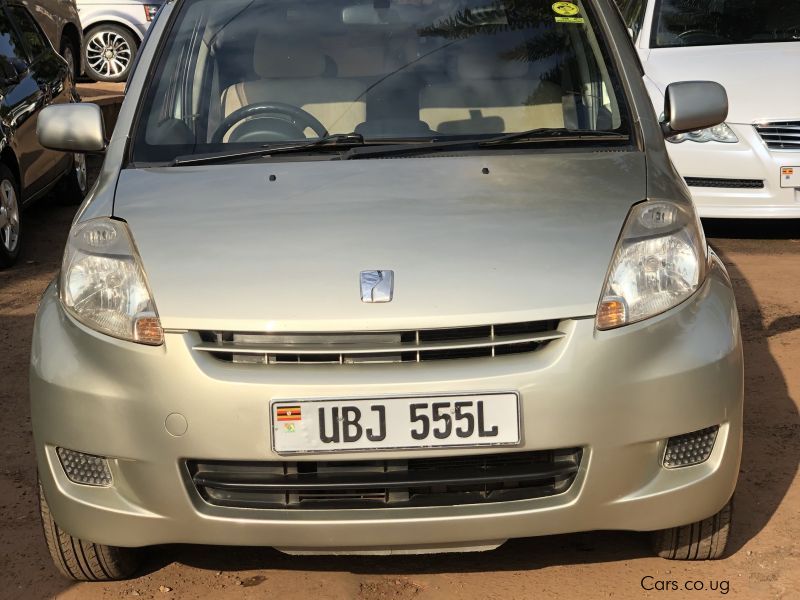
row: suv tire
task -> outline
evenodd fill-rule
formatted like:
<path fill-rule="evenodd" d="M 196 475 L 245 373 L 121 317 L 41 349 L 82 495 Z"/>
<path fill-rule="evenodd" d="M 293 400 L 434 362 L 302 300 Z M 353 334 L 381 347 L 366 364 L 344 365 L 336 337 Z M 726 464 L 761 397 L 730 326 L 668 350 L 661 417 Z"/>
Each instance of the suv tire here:
<path fill-rule="evenodd" d="M 15 176 L 6 165 L 0 163 L 0 268 L 12 267 L 19 257 L 22 241 L 21 217 L 22 205 L 18 183 Z"/>
<path fill-rule="evenodd" d="M 73 81 L 76 81 L 80 74 L 80 51 L 71 40 L 65 37 L 61 44 L 60 54 L 67 62 L 70 68 Z"/>
<path fill-rule="evenodd" d="M 83 56 L 84 70 L 86 75 L 95 81 L 112 82 L 116 83 L 126 81 L 132 67 L 138 48 L 139 43 L 136 37 L 127 29 L 113 25 L 100 25 L 89 30 L 85 37 Z M 110 58 L 104 55 L 108 50 Z"/>
<path fill-rule="evenodd" d="M 73 154 L 73 164 L 68 173 L 60 181 L 56 192 L 58 204 L 69 206 L 81 204 L 85 198 L 88 190 L 88 179 L 86 158 L 86 154 Z"/>

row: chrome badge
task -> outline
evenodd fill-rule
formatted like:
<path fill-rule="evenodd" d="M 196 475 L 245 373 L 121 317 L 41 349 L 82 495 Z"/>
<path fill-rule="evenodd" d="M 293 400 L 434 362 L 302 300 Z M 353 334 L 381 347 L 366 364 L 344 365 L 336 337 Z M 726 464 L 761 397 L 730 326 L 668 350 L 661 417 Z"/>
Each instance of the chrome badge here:
<path fill-rule="evenodd" d="M 393 296 L 394 272 L 389 270 L 372 270 L 370 271 L 361 271 L 360 276 L 361 298 L 364 303 L 386 303 L 391 301 Z"/>

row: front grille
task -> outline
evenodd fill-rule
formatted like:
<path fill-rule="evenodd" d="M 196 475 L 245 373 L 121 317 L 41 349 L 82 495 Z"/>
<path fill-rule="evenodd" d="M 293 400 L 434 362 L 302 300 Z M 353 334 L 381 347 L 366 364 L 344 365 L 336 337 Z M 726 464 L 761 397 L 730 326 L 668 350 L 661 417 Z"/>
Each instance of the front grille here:
<path fill-rule="evenodd" d="M 493 357 L 532 352 L 566 335 L 558 329 L 559 321 L 537 321 L 520 323 L 458 328 L 331 334 L 302 333 L 294 334 L 248 333 L 212 331 L 199 331 L 202 342 L 194 346 L 194 350 L 210 354 L 220 360 L 236 363 L 259 364 L 345 364 L 415 362 L 464 358 Z"/>
<path fill-rule="evenodd" d="M 755 179 L 736 179 L 714 178 L 685 177 L 686 184 L 692 187 L 720 188 L 743 189 L 764 189 L 764 181 Z"/>
<path fill-rule="evenodd" d="M 573 484 L 579 468 L 582 452 L 580 448 L 516 453 L 377 461 L 253 462 L 187 461 L 188 472 L 198 493 L 209 504 L 226 507 L 268 509 L 323 509 L 445 506 L 487 503 L 546 497 L 566 492 Z"/>
<path fill-rule="evenodd" d="M 781 121 L 759 124 L 755 126 L 756 130 L 770 149 L 775 150 L 779 150 L 800 151 L 800 121 Z"/>

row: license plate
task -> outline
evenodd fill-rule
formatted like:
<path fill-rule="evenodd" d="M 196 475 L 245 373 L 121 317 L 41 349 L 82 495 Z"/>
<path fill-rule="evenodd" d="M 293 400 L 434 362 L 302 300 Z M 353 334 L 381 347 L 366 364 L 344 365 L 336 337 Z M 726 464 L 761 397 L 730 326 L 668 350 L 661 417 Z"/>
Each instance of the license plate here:
<path fill-rule="evenodd" d="M 349 399 L 299 400 L 274 401 L 271 405 L 272 444 L 275 452 L 283 454 L 336 452 L 451 447 L 470 447 L 516 445 L 520 443 L 519 399 L 515 392 L 477 395 Z"/>
<path fill-rule="evenodd" d="M 781 175 L 780 179 L 782 188 L 800 188 L 800 167 L 781 167 Z"/>

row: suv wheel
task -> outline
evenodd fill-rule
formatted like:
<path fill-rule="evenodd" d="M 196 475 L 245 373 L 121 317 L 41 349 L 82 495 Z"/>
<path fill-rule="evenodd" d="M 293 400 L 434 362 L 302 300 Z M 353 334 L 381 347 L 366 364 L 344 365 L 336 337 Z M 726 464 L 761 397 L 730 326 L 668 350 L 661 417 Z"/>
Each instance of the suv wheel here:
<path fill-rule="evenodd" d="M 728 540 L 732 517 L 733 500 L 731 499 L 717 514 L 697 522 L 687 525 L 653 532 L 653 545 L 655 551 L 660 557 L 673 560 L 712 560 L 721 558 L 724 554 Z"/>
<path fill-rule="evenodd" d="M 76 205 L 81 203 L 86 196 L 88 189 L 88 175 L 87 170 L 86 155 L 77 153 L 73 155 L 73 165 L 69 173 L 62 178 L 58 189 L 57 196 L 59 204 L 66 205 Z"/>
<path fill-rule="evenodd" d="M 90 30 L 86 35 L 83 54 L 86 74 L 96 81 L 115 82 L 121 82 L 126 81 L 135 57 L 138 47 L 138 43 L 135 37 L 126 29 L 112 25 L 101 25 Z"/>
<path fill-rule="evenodd" d="M 79 71 L 79 61 L 78 57 L 79 51 L 75 47 L 73 42 L 66 37 L 62 42 L 60 54 L 68 64 L 73 80 L 77 80 L 80 74 Z"/>
<path fill-rule="evenodd" d="M 15 263 L 19 255 L 21 246 L 21 230 L 20 215 L 21 211 L 19 189 L 13 173 L 4 165 L 0 164 L 0 268 L 9 267 Z"/>
<path fill-rule="evenodd" d="M 55 565 L 64 576 L 75 581 L 110 581 L 130 578 L 138 569 L 140 562 L 140 551 L 136 549 L 122 548 L 92 543 L 73 537 L 61 529 L 52 517 L 40 483 L 39 492 L 40 512 L 48 550 Z"/>

